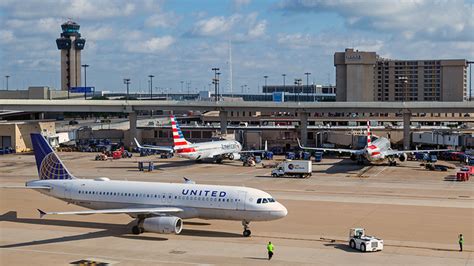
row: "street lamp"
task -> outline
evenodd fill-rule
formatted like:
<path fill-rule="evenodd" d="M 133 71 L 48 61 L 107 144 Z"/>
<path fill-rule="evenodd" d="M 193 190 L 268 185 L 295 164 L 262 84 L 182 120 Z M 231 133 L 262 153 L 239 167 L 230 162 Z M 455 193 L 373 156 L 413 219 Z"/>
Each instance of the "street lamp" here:
<path fill-rule="evenodd" d="M 153 87 L 152 80 L 154 76 L 155 75 L 148 75 L 148 76 L 150 79 L 150 100 L 152 100 L 152 89 Z"/>
<path fill-rule="evenodd" d="M 265 80 L 265 89 L 267 89 L 268 91 L 267 84 L 267 80 L 268 76 L 266 75 L 263 76 Z M 265 96 L 267 93 L 268 92 L 264 90 Z"/>
<path fill-rule="evenodd" d="M 215 77 L 214 75 L 213 83 L 215 87 L 215 102 L 219 101 L 218 100 L 218 82 L 217 71 L 219 71 L 219 68 L 212 68 L 212 71 L 214 71 Z"/>
<path fill-rule="evenodd" d="M 298 86 L 300 86 L 302 83 L 302 79 L 300 78 L 296 78 L 294 82 L 295 87 Z M 298 91 L 298 95 L 297 99 L 299 103 L 299 98 L 301 87 Z"/>
<path fill-rule="evenodd" d="M 85 78 L 84 85 L 84 99 L 87 99 L 87 77 L 86 73 L 87 73 L 86 71 L 87 67 L 91 66 L 87 64 L 82 64 L 84 65 L 80 65 L 84 68 L 84 80 Z"/>
<path fill-rule="evenodd" d="M 221 100 L 220 84 L 220 78 L 221 72 L 218 72 L 217 75 L 217 88 L 218 96 L 218 100 Z"/>
<path fill-rule="evenodd" d="M 10 76 L 8 75 L 5 76 L 6 80 L 6 90 L 8 91 L 9 90 L 9 86 L 7 85 L 9 85 L 8 80 Z"/>
<path fill-rule="evenodd" d="M 305 72 L 307 73 L 303 73 L 306 75 L 307 79 L 307 90 L 308 88 L 307 94 L 309 94 L 309 75 L 311 75 L 311 73 L 309 72 Z M 313 102 L 314 100 L 314 90 L 313 92 Z"/>
<path fill-rule="evenodd" d="M 399 83 L 400 81 L 403 85 L 402 86 L 402 99 L 404 102 L 408 99 L 406 99 L 407 94 L 406 92 L 408 80 L 409 79 L 405 76 L 401 76 L 403 77 L 398 77 Z"/>
<path fill-rule="evenodd" d="M 283 89 L 285 89 L 285 82 L 286 74 L 282 74 L 283 80 Z"/>
<path fill-rule="evenodd" d="M 126 98 L 127 102 L 129 98 L 129 90 L 130 78 L 125 78 L 126 79 L 123 79 L 125 85 L 126 83 L 126 96 L 127 94 Z"/>

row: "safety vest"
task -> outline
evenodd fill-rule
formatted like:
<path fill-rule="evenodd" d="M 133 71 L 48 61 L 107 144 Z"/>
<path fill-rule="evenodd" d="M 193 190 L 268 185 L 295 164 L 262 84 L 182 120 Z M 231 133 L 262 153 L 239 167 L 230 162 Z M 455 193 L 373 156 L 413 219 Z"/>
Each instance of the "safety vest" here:
<path fill-rule="evenodd" d="M 267 245 L 267 249 L 269 252 L 273 252 L 274 248 L 273 244 L 269 244 Z"/>
<path fill-rule="evenodd" d="M 463 244 L 464 241 L 463 236 L 460 236 L 459 239 L 459 243 Z"/>

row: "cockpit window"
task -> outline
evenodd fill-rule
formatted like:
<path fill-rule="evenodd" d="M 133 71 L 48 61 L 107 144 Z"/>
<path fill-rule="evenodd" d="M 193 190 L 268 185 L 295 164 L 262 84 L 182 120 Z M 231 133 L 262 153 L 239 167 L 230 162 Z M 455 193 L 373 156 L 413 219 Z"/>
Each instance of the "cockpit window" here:
<path fill-rule="evenodd" d="M 263 198 L 262 203 L 268 203 L 268 200 L 265 198 Z"/>
<path fill-rule="evenodd" d="M 262 200 L 260 197 L 258 200 L 257 198 L 257 204 L 260 204 Z"/>
<path fill-rule="evenodd" d="M 276 201 L 272 198 L 268 198 L 268 201 L 270 202 L 274 202 Z"/>

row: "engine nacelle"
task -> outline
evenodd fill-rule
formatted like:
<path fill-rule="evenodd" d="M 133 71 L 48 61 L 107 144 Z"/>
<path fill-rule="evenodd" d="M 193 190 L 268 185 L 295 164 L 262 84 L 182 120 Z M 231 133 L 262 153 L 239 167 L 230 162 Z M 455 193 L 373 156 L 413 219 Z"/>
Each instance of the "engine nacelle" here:
<path fill-rule="evenodd" d="M 229 155 L 229 159 L 232 160 L 240 160 L 241 156 L 240 153 L 233 153 Z"/>
<path fill-rule="evenodd" d="M 399 158 L 400 161 L 403 162 L 407 159 L 407 157 L 406 153 L 404 153 L 400 155 Z"/>
<path fill-rule="evenodd" d="M 146 218 L 143 223 L 143 228 L 145 231 L 166 234 L 179 234 L 182 230 L 183 224 L 182 220 L 178 217 L 170 216 L 161 216 L 163 217 L 158 217 Z"/>

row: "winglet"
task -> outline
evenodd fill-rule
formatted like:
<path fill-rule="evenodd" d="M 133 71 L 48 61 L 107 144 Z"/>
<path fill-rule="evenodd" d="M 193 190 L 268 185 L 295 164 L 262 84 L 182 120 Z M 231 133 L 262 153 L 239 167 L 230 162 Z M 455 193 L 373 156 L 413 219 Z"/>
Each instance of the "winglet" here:
<path fill-rule="evenodd" d="M 136 138 L 134 138 L 134 140 L 138 148 L 143 148 L 140 144 Z"/>
<path fill-rule="evenodd" d="M 304 148 L 301 144 L 299 138 L 297 138 L 298 145 L 301 149 L 305 149 Z"/>
<path fill-rule="evenodd" d="M 186 184 L 195 184 L 195 181 L 192 180 L 185 177 L 182 178 L 184 179 Z"/>
<path fill-rule="evenodd" d="M 44 218 L 42 217 L 46 215 L 46 214 L 48 214 L 40 209 L 36 209 L 39 211 L 40 217 L 40 218 Z"/>

